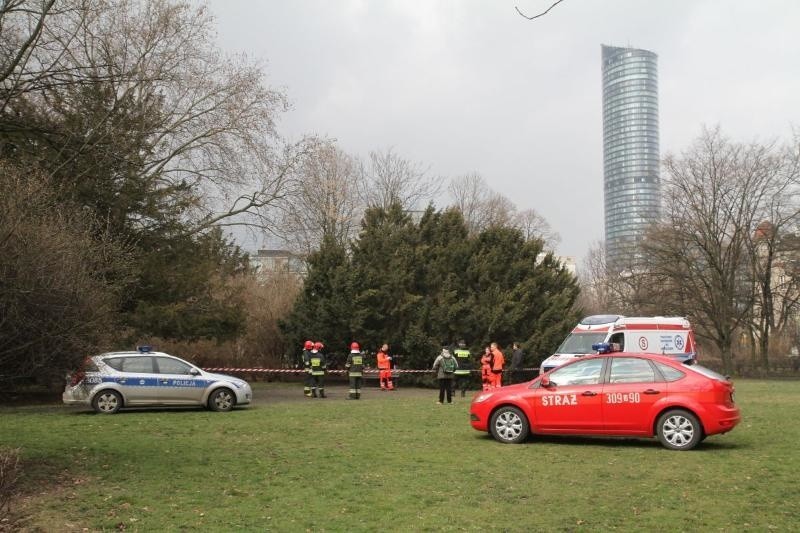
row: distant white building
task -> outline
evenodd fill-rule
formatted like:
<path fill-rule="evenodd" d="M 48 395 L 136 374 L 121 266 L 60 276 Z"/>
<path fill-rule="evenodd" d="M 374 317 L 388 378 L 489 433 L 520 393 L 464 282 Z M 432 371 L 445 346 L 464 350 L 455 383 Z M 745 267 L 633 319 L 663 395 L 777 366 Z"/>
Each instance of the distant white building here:
<path fill-rule="evenodd" d="M 297 275 L 301 277 L 305 277 L 307 270 L 307 266 L 303 257 L 297 254 L 287 250 L 271 249 L 260 249 L 254 254 L 250 254 L 250 264 L 254 269 L 257 276 L 261 277 L 266 276 L 272 273 L 284 272 Z"/>

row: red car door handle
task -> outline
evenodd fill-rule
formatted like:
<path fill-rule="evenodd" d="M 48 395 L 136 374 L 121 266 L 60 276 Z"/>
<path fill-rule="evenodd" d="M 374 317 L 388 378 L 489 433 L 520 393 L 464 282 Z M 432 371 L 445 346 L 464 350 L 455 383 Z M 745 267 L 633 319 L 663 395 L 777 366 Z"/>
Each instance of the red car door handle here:
<path fill-rule="evenodd" d="M 650 394 L 648 395 L 659 394 L 660 392 L 660 391 L 653 389 L 648 389 L 644 391 L 644 394 Z"/>
<path fill-rule="evenodd" d="M 586 391 L 582 393 L 582 396 L 596 396 L 598 393 L 591 391 Z"/>

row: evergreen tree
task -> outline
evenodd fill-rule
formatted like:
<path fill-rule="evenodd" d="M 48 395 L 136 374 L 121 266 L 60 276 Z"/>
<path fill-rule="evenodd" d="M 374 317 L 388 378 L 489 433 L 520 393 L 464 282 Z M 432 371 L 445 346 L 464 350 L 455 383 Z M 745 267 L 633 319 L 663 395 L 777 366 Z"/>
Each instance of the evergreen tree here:
<path fill-rule="evenodd" d="M 354 337 L 353 319 L 356 314 L 352 290 L 352 275 L 346 249 L 337 239 L 330 235 L 325 235 L 319 249 L 311 254 L 308 259 L 308 273 L 301 293 L 288 317 L 281 324 L 281 329 L 293 351 L 290 355 L 289 362 L 294 364 L 305 340 L 323 341 L 330 354 L 346 354 L 351 340 L 359 340 Z"/>
<path fill-rule="evenodd" d="M 426 342 L 424 338 L 411 335 L 411 325 L 415 323 L 421 298 L 416 290 L 416 270 L 414 253 L 416 236 L 416 228 L 408 214 L 404 213 L 399 203 L 394 203 L 388 209 L 371 208 L 366 211 L 359 236 L 352 248 L 353 293 L 355 310 L 353 323 L 355 334 L 368 349 L 375 350 L 384 342 L 389 343 L 395 353 L 408 353 Z"/>
<path fill-rule="evenodd" d="M 452 343 L 463 338 L 474 350 L 493 341 L 505 347 L 518 340 L 533 356 L 532 363 L 551 353 L 576 321 L 577 314 L 573 307 L 578 291 L 577 280 L 550 254 L 542 254 L 543 244 L 540 239 L 526 240 L 519 229 L 494 226 L 471 238 L 460 212 L 453 210 L 439 212 L 430 206 L 416 225 L 396 203 L 387 209 L 371 208 L 365 215 L 359 237 L 353 244 L 351 257 L 332 239 L 326 239 L 321 249 L 310 257 L 308 278 L 304 290 L 284 328 L 294 346 L 299 346 L 305 338 L 357 340 L 367 349 L 376 350 L 384 341 L 391 345 L 393 354 L 402 354 L 401 366 L 409 368 L 427 368 L 443 342 Z"/>

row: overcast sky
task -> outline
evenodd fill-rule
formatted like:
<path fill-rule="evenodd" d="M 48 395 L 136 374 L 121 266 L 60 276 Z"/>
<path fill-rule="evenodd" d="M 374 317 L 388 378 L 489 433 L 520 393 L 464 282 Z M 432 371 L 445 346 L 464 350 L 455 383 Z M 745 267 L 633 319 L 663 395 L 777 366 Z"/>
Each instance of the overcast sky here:
<path fill-rule="evenodd" d="M 718 125 L 735 140 L 788 139 L 792 126 L 800 127 L 800 0 L 565 0 L 544 17 L 529 22 L 515 12 L 514 5 L 531 14 L 549 7 L 551 0 L 315 0 L 209 0 L 217 20 L 220 44 L 226 51 L 241 52 L 264 63 L 267 84 L 284 89 L 294 108 L 280 120 L 281 133 L 293 139 L 309 132 L 335 138 L 343 150 L 355 155 L 392 147 L 403 157 L 425 164 L 433 174 L 447 178 L 478 171 L 493 189 L 511 198 L 520 209 L 533 208 L 545 217 L 563 239 L 557 251 L 581 261 L 590 246 L 603 238 L 601 71 L 600 45 L 634 46 L 658 53 L 661 155 L 683 151 L 705 125 Z"/>

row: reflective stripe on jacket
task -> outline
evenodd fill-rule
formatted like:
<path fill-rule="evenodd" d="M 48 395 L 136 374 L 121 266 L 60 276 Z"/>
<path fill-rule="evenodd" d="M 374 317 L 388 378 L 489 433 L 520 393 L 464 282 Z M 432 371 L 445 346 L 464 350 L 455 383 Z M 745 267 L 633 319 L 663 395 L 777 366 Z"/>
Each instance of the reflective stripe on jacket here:
<path fill-rule="evenodd" d="M 351 352 L 348 356 L 346 363 L 346 367 L 348 371 L 348 375 L 351 377 L 363 377 L 363 355 L 359 352 Z"/>
<path fill-rule="evenodd" d="M 471 354 L 468 350 L 462 349 L 456 349 L 454 352 L 458 365 L 458 367 L 454 374 L 458 375 L 469 375 L 472 368 Z"/>
<path fill-rule="evenodd" d="M 324 375 L 325 371 L 325 356 L 321 352 L 315 353 L 312 352 L 310 358 L 310 366 L 312 375 Z"/>

